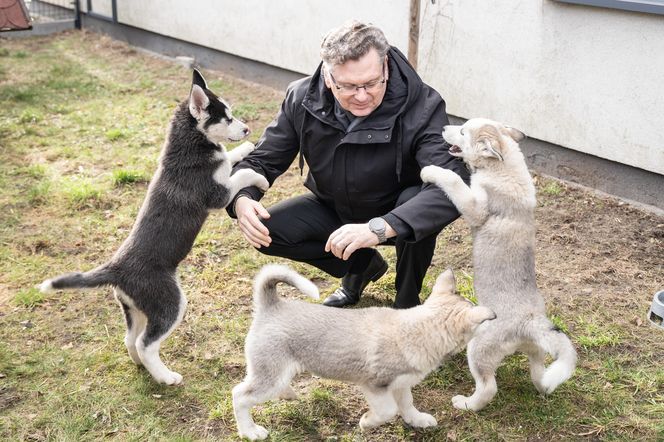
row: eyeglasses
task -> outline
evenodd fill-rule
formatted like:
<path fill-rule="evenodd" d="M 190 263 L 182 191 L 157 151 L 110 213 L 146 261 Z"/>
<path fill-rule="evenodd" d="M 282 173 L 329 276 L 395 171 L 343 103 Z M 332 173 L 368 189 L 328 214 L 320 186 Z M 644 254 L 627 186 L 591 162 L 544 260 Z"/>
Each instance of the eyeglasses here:
<path fill-rule="evenodd" d="M 385 73 L 385 63 L 383 63 L 382 77 L 379 79 L 373 80 L 362 85 L 344 84 L 338 84 L 329 69 L 328 72 L 333 83 L 336 89 L 340 95 L 347 96 L 355 95 L 361 88 L 365 89 L 365 92 L 370 93 L 377 92 L 382 86 L 386 82 Z"/>

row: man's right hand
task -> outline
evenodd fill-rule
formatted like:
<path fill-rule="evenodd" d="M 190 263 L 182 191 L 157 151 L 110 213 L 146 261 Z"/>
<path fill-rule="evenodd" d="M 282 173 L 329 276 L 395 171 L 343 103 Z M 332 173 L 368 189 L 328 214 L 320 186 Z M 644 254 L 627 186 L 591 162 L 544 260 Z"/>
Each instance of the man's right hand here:
<path fill-rule="evenodd" d="M 268 247 L 272 240 L 269 235 L 269 231 L 261 221 L 260 219 L 266 219 L 271 216 L 261 203 L 245 196 L 241 196 L 235 203 L 235 212 L 240 230 L 245 238 L 253 247 L 258 248 L 262 246 Z"/>

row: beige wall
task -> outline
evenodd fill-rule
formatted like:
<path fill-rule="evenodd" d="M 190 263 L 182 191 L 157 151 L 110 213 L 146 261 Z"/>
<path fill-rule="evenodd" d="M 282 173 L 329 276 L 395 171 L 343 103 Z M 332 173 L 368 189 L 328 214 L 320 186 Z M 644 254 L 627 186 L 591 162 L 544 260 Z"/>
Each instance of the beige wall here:
<path fill-rule="evenodd" d="M 447 102 L 449 114 L 466 118 L 481 116 L 500 120 L 519 128 L 532 137 L 664 175 L 664 16 L 574 5 L 548 0 L 421 0 L 421 27 L 418 70 L 424 79 L 439 90 Z M 351 17 L 369 21 L 382 27 L 390 41 L 407 53 L 410 0 L 362 1 L 245 0 L 240 2 L 227 0 L 118 0 L 118 22 L 305 74 L 310 73 L 318 62 L 319 43 L 326 31 Z M 111 0 L 93 0 L 104 10 Z"/>
<path fill-rule="evenodd" d="M 339 0 L 323 2 L 319 1 L 285 0 L 245 0 L 241 1 L 223 0 L 144 0 L 138 1 L 118 0 L 118 18 L 120 22 L 258 61 L 305 74 L 311 73 L 319 62 L 318 53 L 321 39 L 328 30 L 351 18 L 370 21 L 384 29 L 389 39 L 401 46 L 407 45 L 408 21 L 403 19 L 408 15 L 409 0 L 369 0 L 357 1 Z"/>
<path fill-rule="evenodd" d="M 662 174 L 664 174 L 664 16 L 573 5 L 547 0 L 504 0 L 499 2 L 480 0 L 438 0 L 434 3 L 423 1 L 419 63 L 421 75 L 447 99 L 449 113 L 463 117 L 485 116 L 503 121 L 522 129 L 531 136 L 576 150 Z"/>

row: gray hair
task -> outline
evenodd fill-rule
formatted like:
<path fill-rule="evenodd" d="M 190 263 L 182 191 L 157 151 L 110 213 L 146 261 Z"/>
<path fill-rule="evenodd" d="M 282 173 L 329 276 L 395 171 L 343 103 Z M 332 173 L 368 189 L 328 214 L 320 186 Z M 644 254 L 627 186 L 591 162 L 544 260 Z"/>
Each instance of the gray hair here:
<path fill-rule="evenodd" d="M 321 44 L 320 56 L 327 66 L 331 66 L 340 65 L 349 60 L 357 60 L 366 54 L 374 47 L 382 60 L 389 50 L 390 46 L 382 30 L 370 24 L 366 24 L 355 20 L 352 20 L 337 28 L 331 30 L 324 38 Z"/>

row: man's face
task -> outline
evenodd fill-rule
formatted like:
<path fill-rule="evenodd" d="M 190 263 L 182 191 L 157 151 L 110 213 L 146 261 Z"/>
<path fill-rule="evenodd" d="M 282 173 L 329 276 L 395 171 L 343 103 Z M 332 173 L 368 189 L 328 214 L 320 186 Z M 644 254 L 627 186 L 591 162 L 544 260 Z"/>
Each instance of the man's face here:
<path fill-rule="evenodd" d="M 326 86 L 330 89 L 342 108 L 359 117 L 366 116 L 375 110 L 381 103 L 385 95 L 387 75 L 387 59 L 383 62 L 376 50 L 372 48 L 369 52 L 357 60 L 350 60 L 340 65 L 331 66 L 331 72 L 326 70 L 325 79 Z M 364 85 L 368 87 L 356 88 Z"/>

